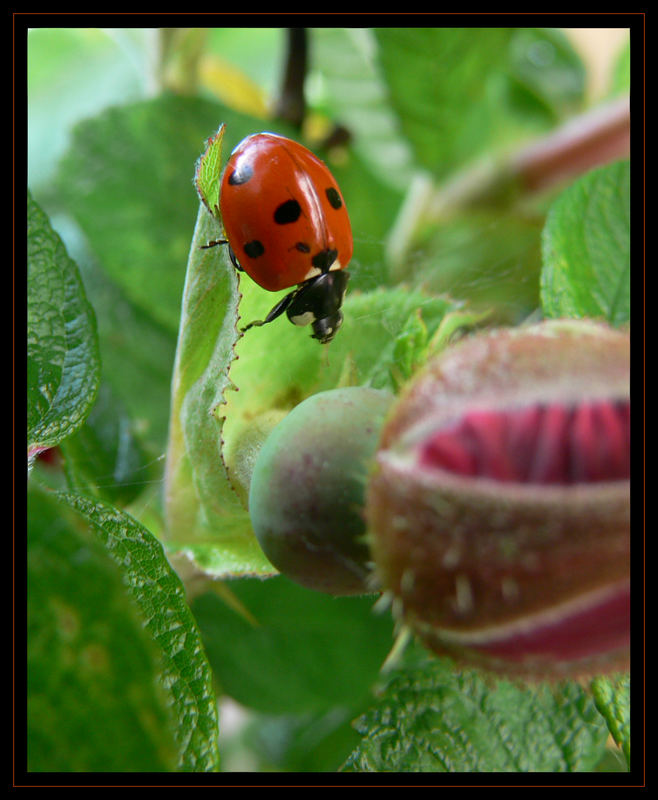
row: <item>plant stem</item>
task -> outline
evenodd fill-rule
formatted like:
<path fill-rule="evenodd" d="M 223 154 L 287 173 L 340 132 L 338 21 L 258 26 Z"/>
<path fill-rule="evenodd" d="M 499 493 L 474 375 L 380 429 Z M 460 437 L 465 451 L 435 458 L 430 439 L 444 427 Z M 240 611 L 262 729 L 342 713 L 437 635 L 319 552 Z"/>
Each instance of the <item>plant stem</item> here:
<path fill-rule="evenodd" d="M 625 157 L 630 153 L 630 110 L 629 97 L 625 96 L 597 107 L 572 119 L 552 133 L 525 148 L 515 157 L 510 160 L 511 172 L 517 177 L 525 191 L 539 191 L 570 177 L 575 177 L 598 165 Z"/>
<path fill-rule="evenodd" d="M 286 64 L 280 96 L 276 107 L 275 116 L 280 119 L 289 122 L 297 128 L 301 127 L 305 114 L 306 108 L 304 92 L 304 83 L 307 71 L 308 53 L 308 40 L 306 28 L 290 28 L 286 30 L 287 38 L 287 47 Z"/>

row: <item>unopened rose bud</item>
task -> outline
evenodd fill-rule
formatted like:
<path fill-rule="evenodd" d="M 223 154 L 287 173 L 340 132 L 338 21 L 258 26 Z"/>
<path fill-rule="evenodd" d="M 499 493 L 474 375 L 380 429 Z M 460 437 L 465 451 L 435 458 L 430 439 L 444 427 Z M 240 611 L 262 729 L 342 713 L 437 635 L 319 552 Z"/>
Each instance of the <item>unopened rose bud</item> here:
<path fill-rule="evenodd" d="M 251 478 L 249 509 L 254 532 L 265 554 L 276 568 L 291 579 L 311 589 L 336 595 L 364 594 L 372 590 L 369 583 L 369 551 L 366 543 L 363 510 L 367 472 L 374 454 L 384 417 L 393 399 L 388 392 L 365 387 L 348 387 L 323 392 L 309 397 L 297 406 L 275 427 L 260 451 Z"/>
<path fill-rule="evenodd" d="M 567 677 L 624 668 L 628 661 L 630 592 L 629 547 L 630 443 L 629 336 L 600 324 L 564 320 L 473 336 L 447 349 L 419 373 L 391 411 L 381 437 L 376 466 L 367 494 L 367 519 L 378 580 L 394 597 L 393 608 L 430 648 L 464 662 L 514 675 Z"/>

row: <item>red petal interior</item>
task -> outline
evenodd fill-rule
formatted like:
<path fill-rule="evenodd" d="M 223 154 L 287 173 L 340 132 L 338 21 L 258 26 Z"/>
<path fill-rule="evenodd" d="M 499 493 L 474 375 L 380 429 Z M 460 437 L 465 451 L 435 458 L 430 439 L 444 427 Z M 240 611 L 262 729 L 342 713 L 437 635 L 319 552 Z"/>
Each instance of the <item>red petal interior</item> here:
<path fill-rule="evenodd" d="M 505 410 L 471 410 L 454 424 L 437 432 L 422 446 L 419 461 L 421 466 L 439 468 L 465 476 L 484 477 L 505 482 L 564 485 L 629 479 L 630 475 L 630 401 L 601 400 L 573 406 L 559 404 L 541 405 Z"/>

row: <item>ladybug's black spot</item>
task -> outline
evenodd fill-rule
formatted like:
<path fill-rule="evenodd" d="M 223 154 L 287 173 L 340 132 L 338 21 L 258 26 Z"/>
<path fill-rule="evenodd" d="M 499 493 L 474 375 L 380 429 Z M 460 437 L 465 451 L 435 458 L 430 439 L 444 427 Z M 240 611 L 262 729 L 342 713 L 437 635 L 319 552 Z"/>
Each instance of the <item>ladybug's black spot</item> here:
<path fill-rule="evenodd" d="M 246 243 L 243 247 L 245 254 L 250 258 L 255 259 L 263 255 L 265 249 L 262 243 L 258 240 L 253 240 Z"/>
<path fill-rule="evenodd" d="M 334 209 L 340 209 L 342 206 L 342 201 L 339 193 L 334 187 L 330 187 L 325 190 L 325 193 L 330 204 Z"/>
<path fill-rule="evenodd" d="M 231 185 L 241 185 L 249 181 L 253 175 L 253 168 L 251 164 L 247 163 L 239 163 L 237 167 L 230 175 L 227 182 Z"/>
<path fill-rule="evenodd" d="M 280 225 L 288 224 L 296 222 L 301 213 L 301 208 L 299 204 L 296 200 L 292 199 L 285 202 L 278 206 L 274 213 L 274 222 Z"/>
<path fill-rule="evenodd" d="M 295 249 L 300 252 L 305 253 L 309 253 L 310 251 L 310 247 L 309 245 L 305 243 L 300 241 L 295 244 Z"/>
<path fill-rule="evenodd" d="M 321 270 L 321 272 L 328 272 L 338 255 L 337 249 L 327 249 L 322 251 L 321 251 L 312 257 L 312 262 L 313 266 Z"/>

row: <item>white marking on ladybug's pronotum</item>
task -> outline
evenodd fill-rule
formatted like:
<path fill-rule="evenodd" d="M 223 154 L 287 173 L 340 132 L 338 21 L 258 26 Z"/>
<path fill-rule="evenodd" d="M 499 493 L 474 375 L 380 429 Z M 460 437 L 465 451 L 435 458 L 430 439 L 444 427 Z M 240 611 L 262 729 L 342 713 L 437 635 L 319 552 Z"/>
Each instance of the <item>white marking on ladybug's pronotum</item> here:
<path fill-rule="evenodd" d="M 305 275 L 302 282 L 304 282 L 321 274 L 323 274 L 321 269 L 316 267 L 312 267 Z M 342 269 L 341 261 L 337 258 L 333 263 L 329 270 L 330 271 L 338 271 Z"/>
<path fill-rule="evenodd" d="M 305 275 L 302 282 L 304 282 L 321 274 L 321 270 L 320 269 L 316 267 L 312 267 Z"/>

